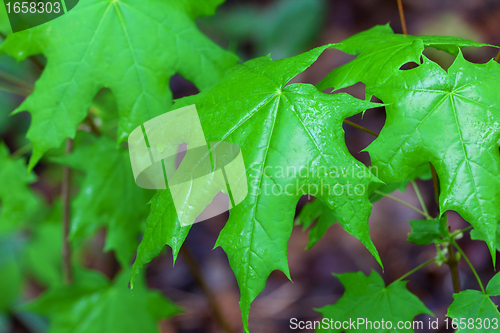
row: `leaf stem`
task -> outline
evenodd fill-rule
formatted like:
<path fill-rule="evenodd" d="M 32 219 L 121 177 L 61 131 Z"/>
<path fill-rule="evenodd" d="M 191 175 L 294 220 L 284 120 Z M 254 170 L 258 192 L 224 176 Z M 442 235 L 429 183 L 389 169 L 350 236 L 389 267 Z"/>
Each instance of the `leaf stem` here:
<path fill-rule="evenodd" d="M 70 220 L 70 182 L 71 170 L 69 166 L 63 166 L 63 176 L 61 194 L 63 209 L 63 238 L 62 259 L 62 263 L 64 283 L 68 285 L 73 282 L 73 276 L 71 266 L 71 246 L 69 242 Z M 66 155 L 69 155 L 71 152 L 73 144 L 73 139 L 68 138 L 66 142 Z"/>
<path fill-rule="evenodd" d="M 416 183 L 413 179 L 411 182 L 419 201 L 423 211 L 425 214 L 429 215 L 428 210 L 422 196 L 417 184 Z"/>
<path fill-rule="evenodd" d="M 197 283 L 207 299 L 216 320 L 224 332 L 229 333 L 233 333 L 233 331 L 223 315 L 218 303 L 214 294 L 205 281 L 204 277 L 194 257 L 188 247 L 186 243 L 184 243 L 180 250 L 180 252 L 185 260 L 188 267 L 193 275 L 196 282 Z"/>
<path fill-rule="evenodd" d="M 436 258 L 434 258 L 432 259 L 427 261 L 413 269 L 402 276 L 392 283 L 401 281 L 410 275 L 428 265 L 436 261 Z"/>
<path fill-rule="evenodd" d="M 481 281 L 477 272 L 464 252 L 459 246 L 453 238 L 451 241 L 455 247 L 468 264 L 474 274 L 483 293 L 485 293 L 485 289 Z"/>
<path fill-rule="evenodd" d="M 473 228 L 472 226 L 469 226 L 465 228 L 460 230 L 455 230 L 451 235 L 450 233 L 450 238 L 455 238 L 459 235 Z"/>
<path fill-rule="evenodd" d="M 377 137 L 379 136 L 379 133 L 375 132 L 364 127 L 348 120 L 346 119 L 344 119 L 343 122 L 353 127 L 361 130 L 367 133 Z"/>
<path fill-rule="evenodd" d="M 373 193 L 375 193 L 388 198 L 399 203 L 404 205 L 409 208 L 419 213 L 428 219 L 432 219 L 432 218 L 429 214 L 414 206 L 408 203 L 389 194 L 384 193 L 380 191 L 377 190 Z"/>
<path fill-rule="evenodd" d="M 494 60 L 497 62 L 500 60 L 500 49 L 496 56 Z"/>
<path fill-rule="evenodd" d="M 436 170 L 432 164 L 433 163 L 430 163 L 432 176 L 433 185 L 434 189 L 435 199 L 437 204 L 439 205 L 439 196 L 440 192 L 438 179 Z"/>

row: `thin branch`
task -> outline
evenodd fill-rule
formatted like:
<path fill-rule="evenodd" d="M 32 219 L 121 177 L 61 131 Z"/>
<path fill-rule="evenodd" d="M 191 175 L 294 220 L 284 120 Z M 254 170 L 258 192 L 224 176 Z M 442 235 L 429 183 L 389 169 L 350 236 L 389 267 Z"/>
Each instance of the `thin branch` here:
<path fill-rule="evenodd" d="M 419 213 L 428 219 L 432 219 L 432 217 L 431 216 L 420 209 L 404 201 L 389 194 L 384 193 L 380 191 L 377 190 L 373 193 L 375 193 L 388 198 L 399 203 L 404 205 L 409 208 Z"/>
<path fill-rule="evenodd" d="M 26 97 L 31 94 L 31 91 L 25 89 L 16 85 L 12 85 L 6 84 L 1 81 L 0 82 L 0 91 L 4 91 L 13 94 L 23 97 Z"/>
<path fill-rule="evenodd" d="M 28 143 L 14 152 L 11 156 L 13 157 L 17 157 L 22 156 L 30 152 L 32 148 L 32 144 L 30 143 Z"/>
<path fill-rule="evenodd" d="M 423 211 L 425 212 L 425 214 L 429 215 L 428 210 L 422 196 L 417 184 L 416 183 L 415 181 L 411 181 L 411 183 L 414 189 L 419 201 Z"/>
<path fill-rule="evenodd" d="M 367 133 L 377 137 L 379 136 L 379 134 L 362 126 L 350 121 L 346 119 L 344 119 L 343 122 L 353 127 L 361 130 Z"/>
<path fill-rule="evenodd" d="M 17 85 L 18 86 L 26 89 L 27 90 L 33 90 L 33 85 L 21 79 L 20 79 L 13 75 L 7 72 L 0 70 L 0 79 L 4 81 L 13 85 Z"/>
<path fill-rule="evenodd" d="M 401 281 L 410 275 L 428 265 L 436 261 L 436 258 L 434 258 L 432 259 L 427 261 L 413 269 L 402 276 L 393 282 L 397 282 Z"/>
<path fill-rule="evenodd" d="M 32 56 L 30 56 L 29 59 L 40 71 L 43 71 L 45 67 L 45 65 L 34 55 Z"/>
<path fill-rule="evenodd" d="M 224 332 L 229 333 L 234 333 L 230 326 L 226 321 L 223 315 L 219 305 L 214 294 L 205 281 L 204 277 L 196 261 L 190 251 L 187 247 L 186 243 L 181 247 L 180 252 L 185 260 L 188 267 L 193 275 L 196 282 L 204 294 L 208 301 L 212 310 L 214 316 L 216 320 Z"/>
<path fill-rule="evenodd" d="M 404 13 L 402 2 L 402 0 L 397 0 L 399 13 L 401 24 L 404 36 L 405 35 L 407 35 L 407 28 Z"/>
<path fill-rule="evenodd" d="M 9 310 L 8 315 L 11 319 L 13 326 L 16 327 L 21 328 L 23 332 L 32 332 L 32 327 L 29 325 L 27 325 L 26 321 L 20 314 L 15 312 L 16 311 L 10 311 Z"/>
<path fill-rule="evenodd" d="M 20 79 L 13 75 L 4 71 L 0 70 L 0 90 L 4 91 L 24 97 L 26 97 L 32 93 L 33 89 L 33 85 L 25 81 Z"/>
<path fill-rule="evenodd" d="M 497 62 L 500 60 L 500 51 L 499 51 L 496 56 L 494 60 Z"/>
<path fill-rule="evenodd" d="M 451 240 L 451 241 L 455 247 L 468 264 L 474 274 L 476 279 L 478 282 L 483 293 L 485 293 L 485 289 L 481 281 L 477 272 L 464 252 L 458 245 L 454 239 Z"/>
<path fill-rule="evenodd" d="M 87 116 L 84 121 L 88 124 L 91 130 L 91 132 L 98 136 L 102 135 L 101 131 L 94 121 L 89 111 L 89 113 Z M 91 108 L 92 110 L 92 105 Z"/>
<path fill-rule="evenodd" d="M 458 261 L 456 257 L 455 253 L 453 249 L 453 244 L 450 242 L 448 245 L 448 258 L 447 262 L 446 262 L 449 267 L 453 285 L 454 293 L 458 293 L 462 290 L 461 289 L 460 277 L 458 269 Z"/>
<path fill-rule="evenodd" d="M 63 275 L 64 279 L 64 283 L 70 285 L 73 281 L 73 276 L 71 266 L 71 246 L 69 242 L 70 220 L 70 181 L 71 171 L 69 166 L 63 166 L 63 175 L 61 195 L 63 208 L 63 237 L 62 260 Z M 68 138 L 66 142 L 66 153 L 67 155 L 71 153 L 73 142 L 73 140 Z"/>

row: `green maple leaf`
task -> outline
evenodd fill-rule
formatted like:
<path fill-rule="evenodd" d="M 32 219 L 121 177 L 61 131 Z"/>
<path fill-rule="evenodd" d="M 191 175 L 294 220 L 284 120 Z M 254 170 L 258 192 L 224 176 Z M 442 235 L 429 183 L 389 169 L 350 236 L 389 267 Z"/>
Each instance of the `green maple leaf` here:
<path fill-rule="evenodd" d="M 61 257 L 62 241 L 62 205 L 60 201 L 57 201 L 46 215 L 39 221 L 30 226 L 30 236 L 25 248 L 23 260 L 25 273 L 35 278 L 38 283 L 45 286 L 54 286 L 63 282 L 62 273 Z"/>
<path fill-rule="evenodd" d="M 4 143 L 0 141 L 0 231 L 12 230 L 22 224 L 26 223 L 29 219 L 39 207 L 39 202 L 28 185 L 36 180 L 34 174 L 28 174 L 25 162 L 22 158 L 15 159 L 11 157 L 8 149 Z"/>
<path fill-rule="evenodd" d="M 128 266 L 137 247 L 139 234 L 143 231 L 143 224 L 147 216 L 149 209 L 147 205 L 153 194 L 153 191 L 140 188 L 135 184 L 130 163 L 129 153 L 126 149 L 116 147 L 116 143 L 104 136 L 97 139 L 90 135 L 86 135 L 88 142 L 76 147 L 71 155 L 55 159 L 77 170 L 82 170 L 86 175 L 80 187 L 79 193 L 72 201 L 72 216 L 70 237 L 75 242 L 93 234 L 100 227 L 104 226 L 108 229 L 105 250 L 115 250 L 118 259 L 124 268 Z"/>
<path fill-rule="evenodd" d="M 0 295 L 0 314 L 9 312 L 20 294 L 24 280 L 22 269 L 20 262 L 20 254 L 22 253 L 24 244 L 22 235 L 14 232 L 7 233 L 0 233 Z"/>
<path fill-rule="evenodd" d="M 447 317 L 457 319 L 458 328 L 457 332 L 464 333 L 480 333 L 497 332 L 500 327 L 500 314 L 495 303 L 491 300 L 490 296 L 500 296 L 500 273 L 497 273 L 489 282 L 484 293 L 476 290 L 465 290 L 453 295 L 454 300 L 448 309 Z M 460 318 L 465 319 L 466 327 L 460 324 Z"/>
<path fill-rule="evenodd" d="M 251 303 L 264 288 L 268 275 L 275 270 L 281 270 L 289 277 L 287 258 L 287 245 L 292 229 L 296 205 L 302 194 L 312 194 L 322 199 L 330 209 L 334 210 L 339 221 L 346 231 L 357 237 L 380 262 L 380 258 L 369 236 L 368 223 L 371 207 L 366 193 L 352 194 L 354 183 L 366 189 L 378 181 L 365 166 L 350 155 L 346 147 L 342 125 L 343 119 L 378 105 L 356 99 L 346 94 L 329 95 L 319 92 L 314 86 L 306 84 L 286 84 L 294 77 L 310 66 L 326 47 L 322 47 L 291 58 L 273 61 L 268 57 L 257 58 L 234 68 L 219 84 L 207 91 L 180 101 L 179 105 L 196 104 L 207 142 L 233 142 L 241 148 L 247 174 L 249 192 L 245 200 L 231 210 L 229 219 L 219 236 L 215 247 L 221 246 L 227 254 L 241 291 L 241 307 L 245 331 L 248 331 L 248 316 Z M 180 227 L 169 191 L 159 191 L 152 201 L 151 212 L 134 267 L 135 272 L 153 257 L 157 255 L 164 244 L 171 245 L 175 256 L 189 229 Z M 212 199 L 203 193 L 195 198 L 208 204 Z M 349 171 L 336 177 L 330 176 L 335 168 Z M 338 190 L 334 193 L 327 190 L 320 191 L 321 184 Z M 271 189 L 278 184 L 282 188 L 281 192 Z M 288 184 L 287 192 L 283 191 Z"/>
<path fill-rule="evenodd" d="M 411 231 L 408 237 L 408 241 L 418 245 L 426 245 L 434 242 L 439 243 L 443 242 L 443 240 L 447 239 L 449 235 L 449 231 L 447 227 L 447 219 L 446 214 L 440 218 L 428 220 L 412 220 L 408 221 L 411 226 Z"/>
<path fill-rule="evenodd" d="M 21 292 L 24 281 L 24 279 L 22 271 L 18 261 L 11 257 L 10 260 L 1 260 L 6 262 L 0 262 L 0 292 L 2 293 L 2 297 L 0 299 L 0 314 L 4 313 L 8 313 L 12 308 L 19 296 Z M 6 255 L 3 252 L 2 255 Z"/>
<path fill-rule="evenodd" d="M 237 57 L 217 46 L 199 31 L 194 22 L 195 17 L 212 14 L 221 1 L 179 0 L 147 0 L 138 2 L 133 0 L 81 0 L 76 7 L 62 17 L 37 27 L 11 35 L 1 46 L 0 50 L 20 60 L 34 54 L 43 53 L 48 59 L 47 66 L 35 86 L 34 92 L 15 112 L 27 110 L 32 113 L 32 123 L 27 136 L 33 143 L 34 150 L 30 163 L 32 168 L 46 151 L 60 146 L 64 139 L 75 136 L 78 124 L 86 117 L 93 98 L 103 88 L 109 88 L 115 95 L 120 112 L 118 127 L 118 141 L 123 142 L 134 128 L 146 121 L 167 111 L 172 103 L 172 95 L 169 89 L 169 80 L 176 72 L 191 81 L 201 90 L 208 88 L 217 82 L 225 70 L 237 64 Z"/>
<path fill-rule="evenodd" d="M 113 332 L 131 333 L 142 332 L 152 333 L 158 332 L 157 321 L 163 318 L 167 318 L 179 313 L 180 309 L 167 299 L 160 292 L 147 289 L 143 278 L 138 280 L 137 287 L 132 291 L 128 290 L 127 286 L 129 271 L 121 272 L 111 284 L 104 276 L 96 272 L 79 269 L 75 271 L 75 281 L 71 286 L 62 285 L 56 286 L 50 289 L 39 298 L 25 307 L 26 309 L 42 315 L 48 317 L 50 321 L 49 333 L 80 333 Z"/>
<path fill-rule="evenodd" d="M 439 200 L 441 214 L 448 210 L 456 211 L 476 229 L 487 243 L 494 261 L 497 224 L 500 216 L 500 157 L 498 152 L 500 132 L 500 96 L 497 92 L 500 73 L 500 65 L 492 60 L 486 64 L 474 64 L 466 61 L 460 53 L 447 72 L 438 65 L 424 57 L 423 64 L 412 70 L 399 72 L 383 85 L 373 89 L 374 94 L 386 103 L 387 121 L 378 138 L 366 149 L 370 155 L 373 165 L 378 167 L 380 179 L 388 183 L 404 179 L 416 168 L 425 163 L 430 162 L 435 166 L 441 189 Z"/>
<path fill-rule="evenodd" d="M 1 32 L 6 35 L 12 32 L 10 25 L 8 16 L 6 11 L 5 6 L 0 6 L 0 32 Z"/>
<path fill-rule="evenodd" d="M 470 233 L 470 236 L 472 240 L 480 240 L 484 241 L 485 239 L 483 235 L 479 232 L 478 231 L 473 229 Z M 500 251 L 500 227 L 497 226 L 496 237 L 496 250 L 499 251 Z M 500 220 L 499 218 L 498 224 L 500 225 Z"/>
<path fill-rule="evenodd" d="M 412 321 L 415 316 L 419 314 L 427 314 L 432 315 L 432 312 L 413 294 L 408 291 L 406 287 L 406 281 L 397 281 L 392 283 L 386 287 L 384 282 L 380 275 L 373 270 L 370 275 L 366 276 L 361 272 L 338 274 L 334 274 L 340 281 L 345 288 L 345 291 L 341 298 L 333 305 L 329 305 L 317 310 L 328 320 L 347 322 L 352 321 L 357 322 L 358 318 L 373 322 L 382 320 L 389 321 L 393 324 L 392 329 L 376 329 L 364 326 L 364 323 L 359 329 L 339 329 L 322 327 L 318 332 L 356 332 L 360 331 L 367 332 L 413 332 L 413 329 L 397 329 L 397 325 L 398 321 Z"/>
<path fill-rule="evenodd" d="M 310 227 L 309 232 L 309 241 L 306 249 L 309 249 L 317 243 L 325 234 L 328 228 L 335 223 L 337 219 L 334 212 L 327 208 L 327 206 L 320 200 L 314 200 L 313 202 L 307 203 L 304 206 L 298 216 L 295 224 L 302 225 L 303 232 Z M 371 202 L 373 203 L 379 200 L 384 196 L 379 193 L 385 193 L 387 194 L 397 190 L 404 192 L 409 182 L 414 180 L 417 178 L 427 180 L 431 178 L 430 164 L 426 164 L 421 166 L 406 179 L 402 182 L 397 182 L 385 185 L 377 186 L 372 186 L 369 196 Z M 312 227 L 313 222 L 317 222 Z M 377 193 L 373 192 L 377 189 Z"/>
<path fill-rule="evenodd" d="M 303 51 L 315 41 L 323 26 L 327 4 L 324 0 L 280 0 L 263 7 L 254 3 L 242 3 L 220 10 L 217 15 L 203 20 L 201 24 L 205 25 L 227 39 L 231 40 L 237 44 L 243 44 L 251 40 L 256 49 L 251 54 L 262 55 L 269 54 L 275 59 L 287 57 Z"/>
<path fill-rule="evenodd" d="M 324 202 L 316 198 L 314 201 L 305 205 L 301 210 L 296 220 L 295 224 L 302 225 L 302 230 L 304 231 L 310 227 L 309 234 L 309 241 L 306 249 L 309 249 L 313 246 L 323 237 L 330 226 L 337 222 L 337 218 L 334 212 L 327 207 Z M 316 222 L 312 227 L 311 226 L 315 221 Z"/>
<path fill-rule="evenodd" d="M 340 89 L 361 82 L 366 83 L 368 93 L 372 87 L 383 83 L 399 70 L 402 65 L 410 62 L 421 63 L 421 57 L 425 47 L 433 47 L 447 52 L 456 55 L 460 48 L 469 46 L 478 47 L 491 45 L 476 42 L 456 37 L 446 36 L 416 36 L 395 34 L 388 24 L 381 26 L 377 26 L 348 38 L 340 43 L 331 46 L 352 55 L 358 55 L 354 60 L 335 69 L 316 85 L 320 91 L 329 88 Z"/>

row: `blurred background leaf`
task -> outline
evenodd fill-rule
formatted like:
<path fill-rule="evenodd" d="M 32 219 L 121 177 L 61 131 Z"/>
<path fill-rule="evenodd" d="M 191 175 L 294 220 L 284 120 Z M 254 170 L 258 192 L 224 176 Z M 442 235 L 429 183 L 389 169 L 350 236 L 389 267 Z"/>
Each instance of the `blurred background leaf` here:
<path fill-rule="evenodd" d="M 236 46 L 237 53 L 246 59 L 269 54 L 275 60 L 295 55 L 313 46 L 317 39 L 326 18 L 327 0 L 279 0 L 265 7 L 251 3 L 244 3 L 226 9 L 222 8 L 215 16 L 199 20 L 201 27 L 217 35 L 217 37 L 229 41 L 231 45 Z M 250 52 L 245 52 L 245 47 L 250 47 Z"/>

